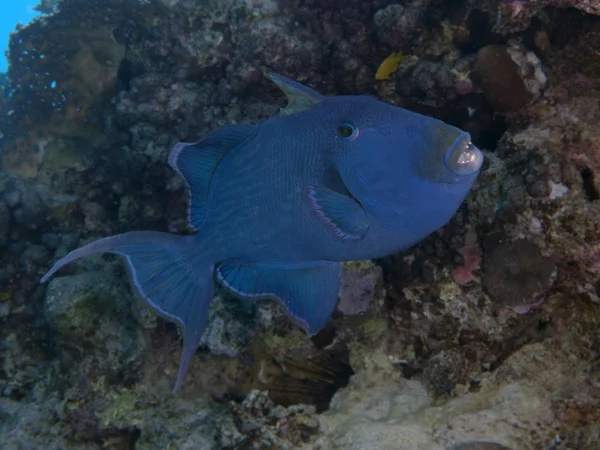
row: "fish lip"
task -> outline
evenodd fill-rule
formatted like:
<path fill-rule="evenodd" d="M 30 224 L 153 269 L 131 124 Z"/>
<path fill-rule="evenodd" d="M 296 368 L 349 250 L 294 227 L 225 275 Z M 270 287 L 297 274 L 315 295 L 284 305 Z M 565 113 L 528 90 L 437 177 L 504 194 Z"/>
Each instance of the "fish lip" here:
<path fill-rule="evenodd" d="M 467 176 L 476 174 L 480 171 L 484 159 L 483 152 L 472 143 L 470 133 L 462 132 L 448 148 L 445 155 L 445 163 L 447 168 L 453 173 L 458 176 Z"/>

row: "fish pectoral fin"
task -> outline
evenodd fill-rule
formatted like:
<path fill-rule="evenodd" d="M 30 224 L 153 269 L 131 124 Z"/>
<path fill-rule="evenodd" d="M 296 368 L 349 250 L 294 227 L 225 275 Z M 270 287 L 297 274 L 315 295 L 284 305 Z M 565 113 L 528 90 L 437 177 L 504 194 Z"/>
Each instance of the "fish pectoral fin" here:
<path fill-rule="evenodd" d="M 340 281 L 340 264 L 333 262 L 317 262 L 307 267 L 266 266 L 258 264 L 246 264 L 238 260 L 226 260 L 218 265 L 216 271 L 217 277 L 222 284 L 234 293 L 243 298 L 271 298 L 283 305 L 295 323 L 306 331 L 308 335 L 313 335 L 325 325 L 337 304 Z"/>
<path fill-rule="evenodd" d="M 312 210 L 320 221 L 332 230 L 337 237 L 343 240 L 359 240 L 365 235 L 369 227 L 369 221 L 361 205 L 354 199 L 346 195 L 337 192 L 325 187 L 308 186 L 306 189 L 308 199 Z"/>
<path fill-rule="evenodd" d="M 194 229 L 199 229 L 205 221 L 208 214 L 207 207 L 209 188 L 214 174 L 219 164 L 228 153 L 243 144 L 257 129 L 255 125 L 240 124 L 226 126 L 194 143 L 177 143 L 170 152 L 168 160 L 171 167 L 182 176 L 186 183 L 189 195 L 188 206 L 188 217 L 189 225 Z"/>
<path fill-rule="evenodd" d="M 267 73 L 266 75 L 282 90 L 287 97 L 288 101 L 287 107 L 281 109 L 281 115 L 288 115 L 307 110 L 311 108 L 316 104 L 324 100 L 325 97 L 312 89 L 286 77 L 275 73 Z"/>

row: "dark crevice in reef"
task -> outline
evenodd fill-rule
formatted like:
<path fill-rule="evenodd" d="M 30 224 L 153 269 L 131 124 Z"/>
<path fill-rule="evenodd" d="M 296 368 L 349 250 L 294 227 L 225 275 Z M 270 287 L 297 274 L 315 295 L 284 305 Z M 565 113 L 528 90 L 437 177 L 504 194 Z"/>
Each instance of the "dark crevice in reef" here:
<path fill-rule="evenodd" d="M 500 140 L 508 128 L 506 122 L 504 115 L 495 114 L 489 102 L 480 94 L 470 94 L 461 97 L 447 108 L 445 113 L 442 115 L 442 119 L 448 123 L 470 133 L 474 144 L 481 148 L 492 151 L 496 149 Z"/>
<path fill-rule="evenodd" d="M 475 10 L 470 13 L 466 23 L 466 25 L 469 30 L 469 39 L 460 46 L 459 45 L 460 50 L 466 54 L 474 53 L 481 48 L 486 45 L 502 43 L 504 39 L 502 35 L 493 32 L 489 25 L 490 21 L 489 13 L 479 10 Z"/>
<path fill-rule="evenodd" d="M 276 403 L 285 406 L 302 403 L 315 405 L 317 413 L 328 409 L 331 399 L 338 389 L 346 386 L 354 372 L 348 364 L 330 355 L 322 354 L 309 361 L 292 358 L 284 358 L 282 363 L 286 370 L 279 376 L 272 378 L 269 387 L 269 396 Z"/>
<path fill-rule="evenodd" d="M 134 76 L 134 72 L 133 65 L 128 59 L 124 59 L 121 63 L 118 70 L 117 74 L 117 78 L 119 83 L 118 86 L 119 90 L 124 90 L 126 91 L 130 89 L 130 83 Z"/>
<path fill-rule="evenodd" d="M 583 187 L 586 197 L 587 201 L 592 201 L 599 200 L 600 196 L 596 189 L 594 185 L 594 173 L 590 169 L 586 168 L 581 171 L 582 181 Z"/>

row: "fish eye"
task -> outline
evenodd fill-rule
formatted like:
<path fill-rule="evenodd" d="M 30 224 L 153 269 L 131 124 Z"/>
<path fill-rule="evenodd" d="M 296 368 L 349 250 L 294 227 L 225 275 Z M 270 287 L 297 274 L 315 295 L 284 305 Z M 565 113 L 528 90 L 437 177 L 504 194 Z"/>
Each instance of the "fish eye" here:
<path fill-rule="evenodd" d="M 483 155 L 479 149 L 469 141 L 461 143 L 450 148 L 446 156 L 446 163 L 449 169 L 457 175 L 470 175 L 479 171 L 483 162 Z"/>
<path fill-rule="evenodd" d="M 337 129 L 337 133 L 341 138 L 353 140 L 354 139 L 358 136 L 358 129 L 356 128 L 352 125 L 347 123 L 342 123 Z"/>

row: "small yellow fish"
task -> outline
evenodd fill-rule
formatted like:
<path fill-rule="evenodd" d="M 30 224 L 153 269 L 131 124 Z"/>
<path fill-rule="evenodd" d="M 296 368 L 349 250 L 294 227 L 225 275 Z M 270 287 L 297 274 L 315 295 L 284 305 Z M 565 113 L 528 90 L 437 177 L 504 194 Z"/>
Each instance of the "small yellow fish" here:
<path fill-rule="evenodd" d="M 396 71 L 400 62 L 404 59 L 404 55 L 400 52 L 395 52 L 388 56 L 380 65 L 374 77 L 378 80 L 390 80 L 390 75 Z"/>

